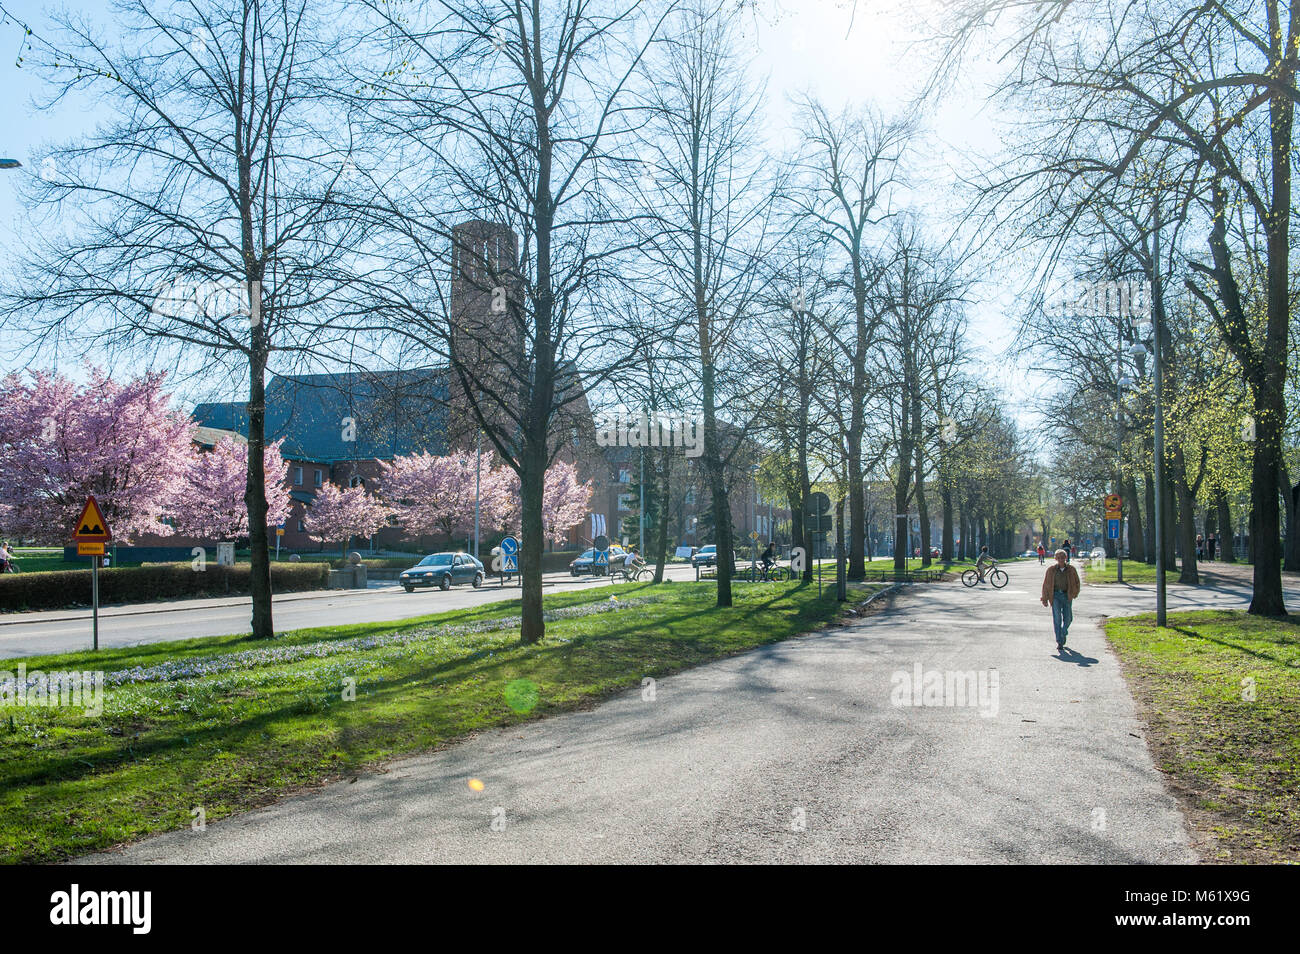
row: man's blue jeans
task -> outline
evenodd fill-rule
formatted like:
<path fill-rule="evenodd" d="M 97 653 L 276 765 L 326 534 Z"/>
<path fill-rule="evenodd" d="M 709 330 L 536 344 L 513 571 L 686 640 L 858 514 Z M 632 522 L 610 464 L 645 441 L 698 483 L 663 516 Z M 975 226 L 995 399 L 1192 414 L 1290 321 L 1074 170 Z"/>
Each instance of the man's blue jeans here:
<path fill-rule="evenodd" d="M 1054 590 L 1051 604 L 1054 630 L 1058 644 L 1064 643 L 1068 634 L 1068 630 L 1072 620 L 1072 612 L 1071 603 L 1065 590 Z"/>

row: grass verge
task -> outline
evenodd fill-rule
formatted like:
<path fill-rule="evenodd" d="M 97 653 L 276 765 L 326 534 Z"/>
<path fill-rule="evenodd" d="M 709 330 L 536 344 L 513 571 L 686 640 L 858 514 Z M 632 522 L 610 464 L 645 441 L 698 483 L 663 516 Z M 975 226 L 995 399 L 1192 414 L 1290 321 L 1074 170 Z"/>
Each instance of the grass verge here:
<path fill-rule="evenodd" d="M 0 696 L 0 861 L 52 861 L 190 824 L 195 807 L 212 820 L 267 803 L 291 791 L 350 776 L 396 757 L 436 749 L 468 733 L 579 707 L 652 676 L 659 676 L 811 630 L 841 613 L 830 592 L 818 599 L 815 587 L 768 583 L 736 587 L 734 607 L 716 610 L 712 583 L 624 584 L 545 597 L 550 620 L 543 644 L 524 648 L 518 642 L 518 601 L 493 603 L 412 620 L 294 631 L 267 643 L 244 637 L 223 637 L 6 661 L 0 668 L 16 674 L 19 663 L 45 672 L 103 670 L 109 680 L 101 716 L 71 708 L 5 706 Z M 133 668 L 143 680 L 111 685 Z M 355 700 L 343 700 L 349 679 L 355 680 Z M 629 605 L 606 613 L 611 596 Z"/>
<path fill-rule="evenodd" d="M 1300 862 L 1300 618 L 1260 618 L 1237 611 L 1199 611 L 1168 615 L 1168 628 L 1156 628 L 1153 614 L 1113 619 L 1106 624 L 1107 635 L 1118 653 L 1145 720 L 1153 756 L 1167 776 L 1196 833 L 1198 850 L 1208 862 L 1251 863 Z"/>

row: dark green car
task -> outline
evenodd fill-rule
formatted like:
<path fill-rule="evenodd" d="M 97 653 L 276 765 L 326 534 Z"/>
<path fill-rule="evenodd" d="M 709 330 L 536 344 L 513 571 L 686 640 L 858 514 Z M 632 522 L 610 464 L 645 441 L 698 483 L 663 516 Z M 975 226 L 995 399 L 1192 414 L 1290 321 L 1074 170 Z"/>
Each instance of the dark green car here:
<path fill-rule="evenodd" d="M 444 591 L 458 583 L 469 583 L 476 588 L 481 586 L 485 577 L 483 564 L 467 553 L 442 552 L 426 556 L 415 566 L 402 572 L 398 580 L 409 594 L 418 586 L 438 586 Z"/>

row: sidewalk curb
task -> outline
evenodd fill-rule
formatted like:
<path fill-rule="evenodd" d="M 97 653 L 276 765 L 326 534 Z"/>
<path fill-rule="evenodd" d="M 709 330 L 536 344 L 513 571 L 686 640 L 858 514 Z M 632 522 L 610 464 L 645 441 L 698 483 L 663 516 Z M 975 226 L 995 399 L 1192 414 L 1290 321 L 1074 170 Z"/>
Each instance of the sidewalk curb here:
<path fill-rule="evenodd" d="M 327 595 L 339 596 L 372 592 L 371 590 L 360 590 L 342 589 L 340 590 L 324 590 L 285 594 L 277 601 L 281 603 L 323 598 Z M 0 626 L 76 621 L 86 621 L 91 619 L 91 610 L 86 608 L 83 615 L 52 617 L 37 620 L 29 618 L 0 618 Z M 131 610 L 124 612 L 105 612 L 115 607 L 100 607 L 100 619 L 141 615 L 153 615 L 191 610 L 201 607 L 178 607 Z M 244 597 L 211 604 L 201 608 L 217 609 L 245 605 L 242 599 L 251 599 L 251 597 Z M 19 612 L 7 616 L 24 617 L 29 613 Z"/>
<path fill-rule="evenodd" d="M 861 617 L 868 606 L 877 600 L 902 589 L 906 585 L 915 585 L 896 582 L 873 594 L 864 601 L 851 607 L 850 611 L 856 616 Z"/>

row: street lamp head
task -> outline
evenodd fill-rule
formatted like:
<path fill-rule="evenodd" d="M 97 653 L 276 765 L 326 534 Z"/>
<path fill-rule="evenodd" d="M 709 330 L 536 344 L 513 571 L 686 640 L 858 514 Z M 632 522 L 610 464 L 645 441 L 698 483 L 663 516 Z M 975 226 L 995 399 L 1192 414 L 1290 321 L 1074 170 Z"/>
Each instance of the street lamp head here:
<path fill-rule="evenodd" d="M 1148 352 L 1146 346 L 1139 342 L 1133 344 L 1129 347 L 1128 352 L 1131 356 L 1138 357 L 1145 356 Z"/>
<path fill-rule="evenodd" d="M 1119 379 L 1118 384 L 1120 388 L 1130 388 L 1134 383 L 1134 379 L 1128 376 L 1124 376 Z"/>
<path fill-rule="evenodd" d="M 6 158 L 0 158 L 0 169 L 13 169 L 20 168 L 22 165 L 20 161 L 16 159 Z"/>

